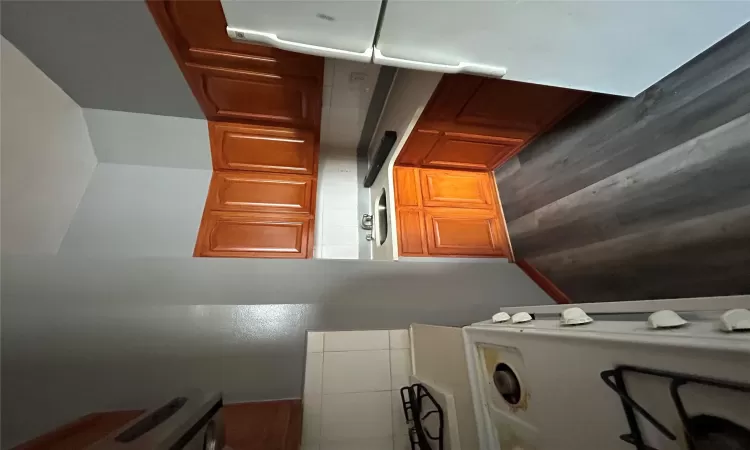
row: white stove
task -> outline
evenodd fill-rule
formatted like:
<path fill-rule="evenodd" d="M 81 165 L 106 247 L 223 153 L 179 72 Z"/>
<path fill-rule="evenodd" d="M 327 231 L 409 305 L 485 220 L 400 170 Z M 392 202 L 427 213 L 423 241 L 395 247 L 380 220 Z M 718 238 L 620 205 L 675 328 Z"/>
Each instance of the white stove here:
<path fill-rule="evenodd" d="M 750 307 L 750 297 L 731 297 L 722 299 L 631 302 L 616 304 L 579 305 L 594 318 L 594 322 L 569 328 L 560 324 L 559 315 L 564 305 L 524 308 L 536 319 L 522 324 L 481 322 L 463 329 L 480 446 L 481 450 L 604 449 L 713 450 L 750 448 L 750 333 L 728 333 L 718 330 L 717 318 L 728 307 Z M 674 309 L 691 323 L 681 328 L 654 330 L 646 325 L 647 314 L 659 309 Z M 512 308 L 505 311 L 512 314 L 523 309 Z M 693 440 L 686 438 L 686 430 L 693 434 Z"/>

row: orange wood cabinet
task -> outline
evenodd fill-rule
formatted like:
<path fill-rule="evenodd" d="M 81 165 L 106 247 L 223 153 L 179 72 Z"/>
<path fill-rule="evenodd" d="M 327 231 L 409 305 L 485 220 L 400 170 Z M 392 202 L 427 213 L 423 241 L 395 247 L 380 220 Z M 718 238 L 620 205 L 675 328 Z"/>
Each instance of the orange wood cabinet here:
<path fill-rule="evenodd" d="M 505 130 L 510 135 L 525 136 L 530 137 L 548 127 L 589 94 L 581 91 L 549 86 L 459 74 L 444 76 L 423 115 L 424 122 L 434 128 L 449 131 L 463 127 L 475 127 L 498 131 Z"/>
<path fill-rule="evenodd" d="M 219 170 L 236 170 L 262 172 L 291 173 L 312 175 L 316 173 L 317 151 L 316 133 L 308 130 L 256 126 L 232 123 L 209 122 L 209 131 L 214 169 Z"/>
<path fill-rule="evenodd" d="M 318 80 L 287 76 L 271 76 L 234 69 L 202 67 L 198 69 L 189 67 L 186 74 L 193 86 L 193 90 L 207 117 L 211 119 L 224 120 L 237 119 L 268 123 L 280 123 L 305 128 L 313 128 L 318 124 L 321 107 L 321 89 Z"/>
<path fill-rule="evenodd" d="M 505 241 L 496 211 L 475 210 L 454 208 L 425 208 L 424 213 L 426 225 L 427 251 L 429 255 L 464 256 L 507 256 Z"/>
<path fill-rule="evenodd" d="M 234 119 L 299 125 L 311 128 L 319 124 L 320 96 L 315 90 L 321 90 L 324 64 L 323 58 L 284 51 L 264 46 L 233 42 L 226 33 L 226 23 L 220 0 L 191 1 L 187 0 L 148 0 L 147 4 L 166 42 L 171 50 L 195 96 L 209 120 L 230 120 Z"/>
<path fill-rule="evenodd" d="M 230 39 L 226 32 L 227 25 L 220 0 L 147 0 L 148 5 L 166 41 L 181 60 L 192 66 L 204 65 L 246 69 L 269 74 L 308 75 L 322 70 L 323 58 L 297 53 L 289 52 L 266 46 L 235 42 Z"/>
<path fill-rule="evenodd" d="M 535 137 L 578 105 L 587 97 L 589 93 L 560 88 L 458 74 L 454 75 L 444 75 L 397 160 L 397 164 L 421 167 L 452 168 L 466 170 L 488 171 L 493 170 L 516 154 Z"/>
<path fill-rule="evenodd" d="M 419 173 L 421 187 L 422 205 L 426 207 L 444 207 L 467 208 L 495 210 L 495 195 L 490 175 L 486 173 L 480 173 L 463 171 L 449 170 L 421 169 Z"/>
<path fill-rule="evenodd" d="M 315 180 L 312 176 L 264 174 L 260 173 L 236 172 L 214 172 L 208 195 L 207 208 L 216 211 L 230 211 L 291 214 L 299 213 L 308 215 L 312 215 L 315 198 Z"/>
<path fill-rule="evenodd" d="M 394 169 L 394 177 L 399 253 L 403 256 L 470 256 L 511 257 L 504 224 L 492 177 L 489 173 L 451 170 L 423 169 L 396 165 Z"/>
<path fill-rule="evenodd" d="M 277 174 L 236 171 L 216 171 L 213 175 L 193 256 L 211 257 L 309 258 L 312 254 L 316 181 L 312 176 L 289 174 Z"/>
<path fill-rule="evenodd" d="M 153 17 L 209 123 L 210 145 L 214 172 L 194 252 L 195 256 L 298 258 L 310 257 L 312 253 L 317 171 L 324 58 L 283 51 L 265 46 L 234 42 L 227 35 L 225 18 L 220 0 L 146 0 Z"/>
<path fill-rule="evenodd" d="M 427 237 L 425 229 L 425 225 L 424 212 L 418 208 L 397 208 L 397 224 L 399 247 L 399 254 L 405 256 L 425 256 L 427 253 Z"/>
<path fill-rule="evenodd" d="M 196 256 L 287 258 L 307 258 L 311 251 L 310 229 L 314 219 L 300 215 L 273 215 L 218 211 L 208 211 L 204 217 L 195 251 Z"/>

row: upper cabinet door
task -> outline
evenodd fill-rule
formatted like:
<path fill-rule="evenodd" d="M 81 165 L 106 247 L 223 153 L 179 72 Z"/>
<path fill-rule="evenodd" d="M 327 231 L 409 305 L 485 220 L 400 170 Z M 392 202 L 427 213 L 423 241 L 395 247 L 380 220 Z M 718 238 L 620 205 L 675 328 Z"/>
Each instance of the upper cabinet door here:
<path fill-rule="evenodd" d="M 244 41 L 263 44 L 290 51 L 320 56 L 354 60 L 364 62 L 371 62 L 372 48 L 381 5 L 381 0 L 341 1 L 277 1 L 221 0 L 227 23 L 227 34 L 236 41 Z"/>
<path fill-rule="evenodd" d="M 209 132 L 214 170 L 231 170 L 316 175 L 316 142 L 314 133 L 308 130 L 253 126 L 249 125 L 215 122 L 209 122 Z"/>
<path fill-rule="evenodd" d="M 320 86 L 310 79 L 304 77 L 278 76 L 271 77 L 256 73 L 237 70 L 213 68 L 188 68 L 188 74 L 193 81 L 194 91 L 204 108 L 204 112 L 210 120 L 238 119 L 259 122 L 278 123 L 304 128 L 314 129 L 318 127 L 321 105 Z"/>
<path fill-rule="evenodd" d="M 505 0 L 486 2 L 440 1 L 428 2 L 390 0 L 387 4 L 376 46 L 374 62 L 389 65 L 447 72 L 468 72 L 499 76 L 505 68 L 504 79 L 629 96 L 635 96 L 750 20 L 750 2 L 712 1 L 681 2 L 575 1 L 544 2 Z"/>
<path fill-rule="evenodd" d="M 316 76 L 322 79 L 323 67 L 323 59 L 303 54 L 290 52 L 262 45 L 253 45 L 232 41 L 226 31 L 227 25 L 221 3 L 217 0 L 208 1 L 176 0 L 148 0 L 148 5 L 166 39 L 181 56 L 188 66 L 207 65 L 214 67 L 236 68 L 274 74 L 296 74 L 308 76 Z"/>
<path fill-rule="evenodd" d="M 420 126 L 440 130 L 472 133 L 484 129 L 512 138 L 528 139 L 546 129 L 589 96 L 589 93 L 576 90 L 465 75 L 446 75 L 442 79 L 421 119 Z"/>

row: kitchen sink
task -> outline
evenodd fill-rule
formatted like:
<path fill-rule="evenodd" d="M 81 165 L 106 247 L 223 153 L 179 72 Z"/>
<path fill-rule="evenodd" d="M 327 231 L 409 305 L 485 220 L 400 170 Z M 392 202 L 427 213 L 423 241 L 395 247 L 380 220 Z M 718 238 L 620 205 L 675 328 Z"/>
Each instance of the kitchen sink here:
<path fill-rule="evenodd" d="M 388 230 L 388 225 L 387 196 L 386 191 L 387 190 L 383 189 L 378 199 L 376 207 L 377 211 L 377 237 L 379 245 L 383 245 L 387 238 Z"/>

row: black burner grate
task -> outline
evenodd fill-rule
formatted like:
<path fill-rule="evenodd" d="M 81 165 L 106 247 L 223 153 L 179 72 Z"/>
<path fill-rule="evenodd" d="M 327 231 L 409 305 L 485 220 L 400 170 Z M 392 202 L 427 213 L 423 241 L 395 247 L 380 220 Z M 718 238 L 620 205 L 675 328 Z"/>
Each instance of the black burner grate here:
<path fill-rule="evenodd" d="M 441 407 L 423 384 L 417 383 L 410 386 L 401 388 L 400 391 L 405 420 L 410 425 L 409 432 L 410 445 L 412 450 L 443 450 L 444 426 L 444 415 Z M 438 426 L 437 435 L 433 436 L 428 428 L 424 426 L 425 421 L 430 417 L 437 420 Z"/>
<path fill-rule="evenodd" d="M 617 393 L 620 397 L 630 429 L 630 433 L 621 435 L 621 439 L 633 445 L 639 450 L 658 450 L 645 444 L 643 437 L 636 418 L 637 413 L 654 426 L 658 431 L 671 440 L 676 440 L 677 436 L 634 400 L 629 395 L 624 379 L 624 373 L 629 372 L 654 376 L 672 380 L 669 385 L 670 395 L 683 426 L 688 447 L 688 450 L 699 450 L 697 444 L 701 431 L 696 428 L 697 421 L 688 416 L 680 395 L 680 387 L 689 384 L 698 384 L 727 389 L 740 392 L 750 393 L 750 385 L 736 382 L 653 369 L 623 365 L 611 370 L 602 371 L 600 375 L 605 384 Z M 740 439 L 744 439 L 743 435 Z"/>

